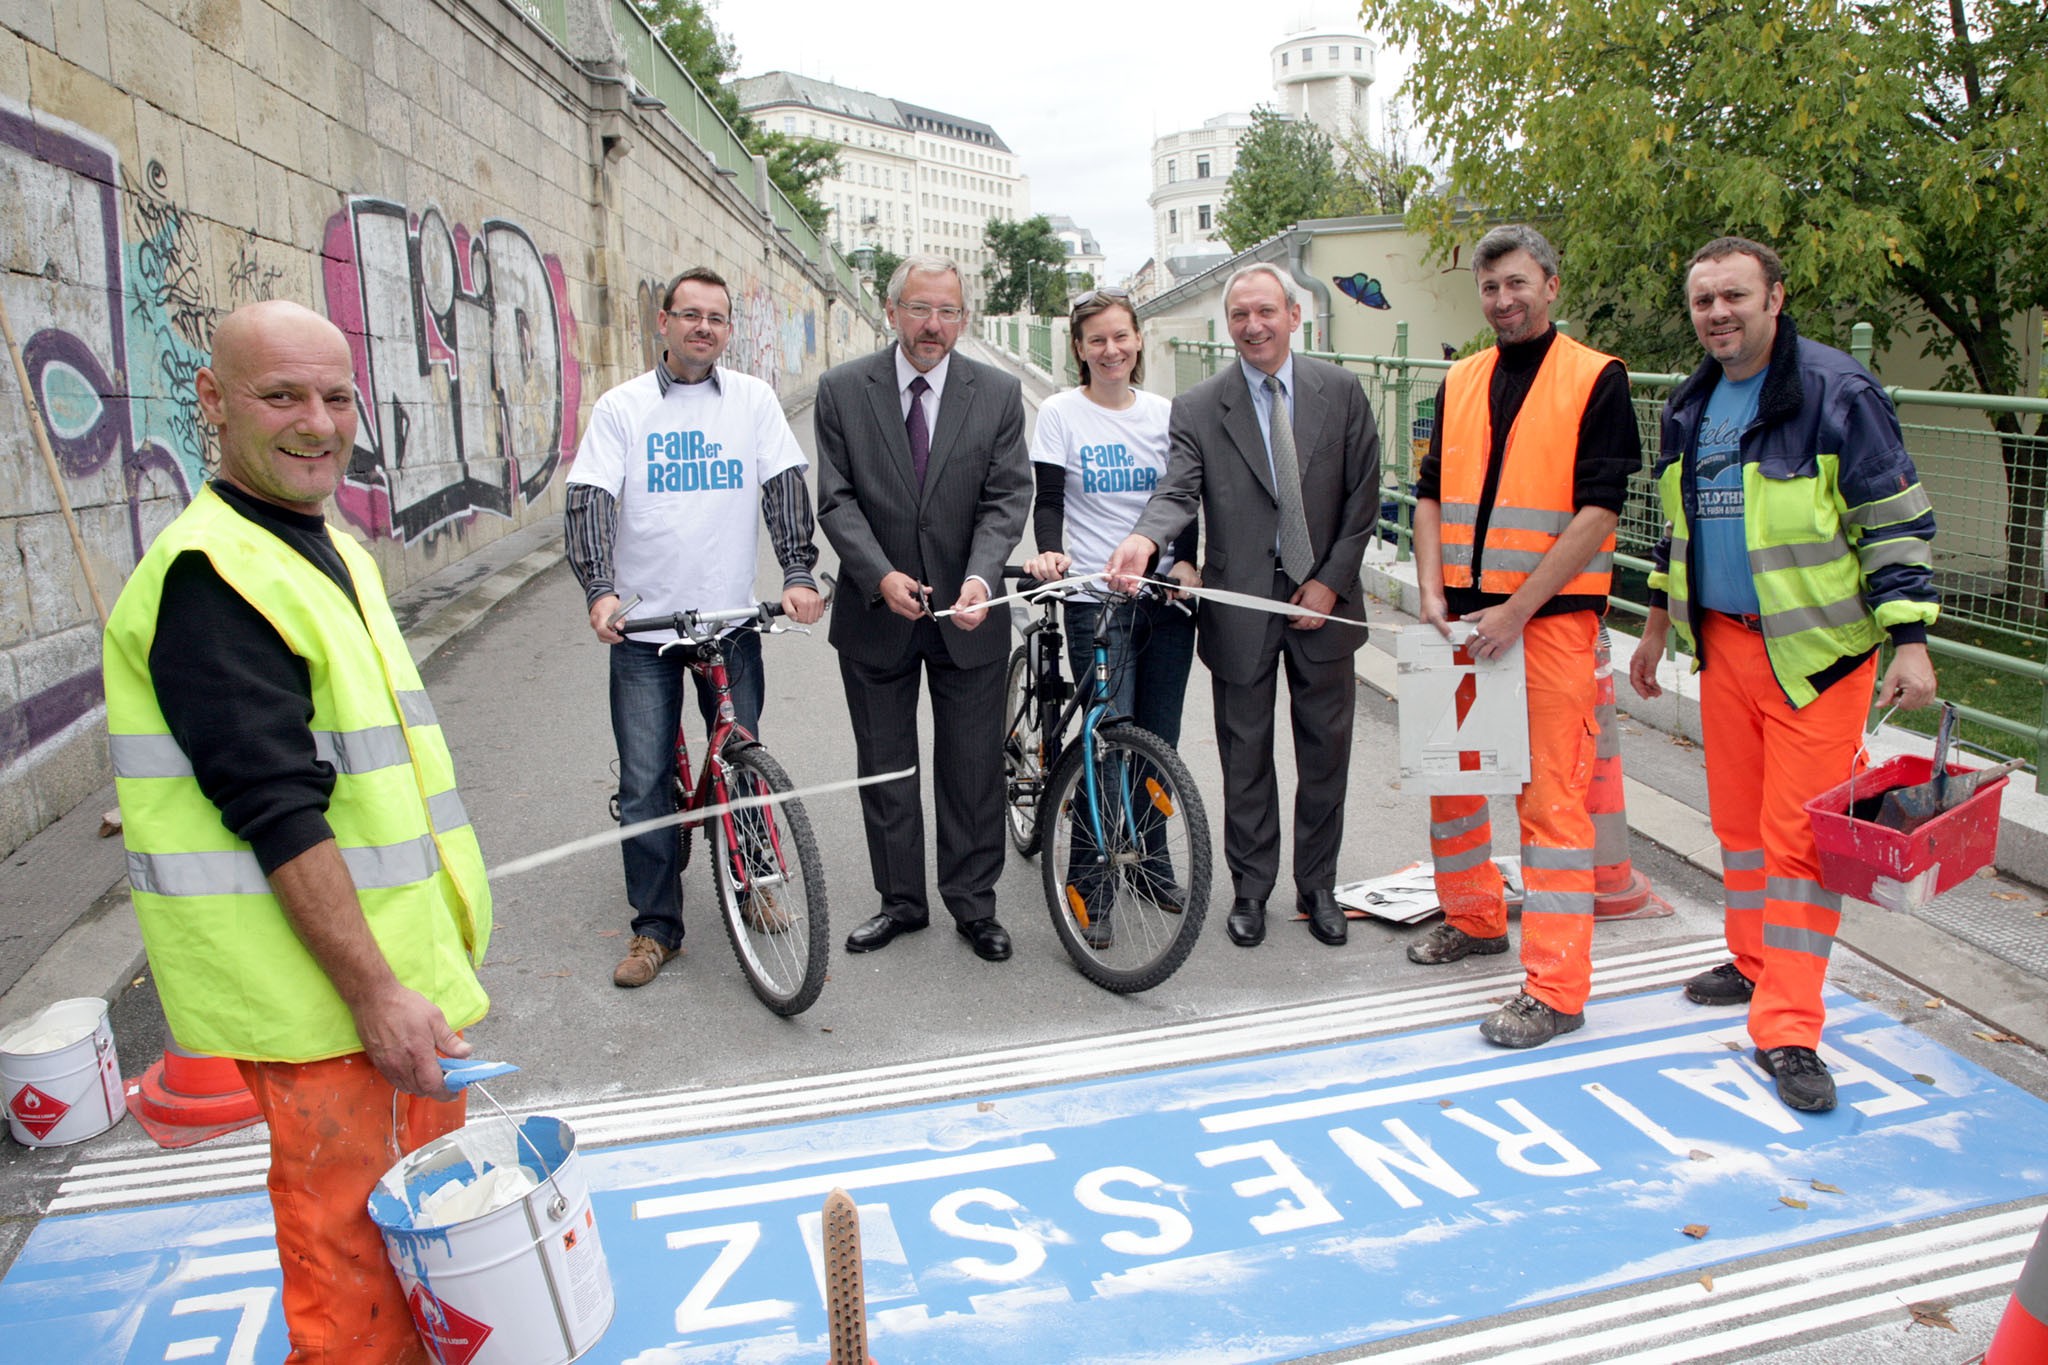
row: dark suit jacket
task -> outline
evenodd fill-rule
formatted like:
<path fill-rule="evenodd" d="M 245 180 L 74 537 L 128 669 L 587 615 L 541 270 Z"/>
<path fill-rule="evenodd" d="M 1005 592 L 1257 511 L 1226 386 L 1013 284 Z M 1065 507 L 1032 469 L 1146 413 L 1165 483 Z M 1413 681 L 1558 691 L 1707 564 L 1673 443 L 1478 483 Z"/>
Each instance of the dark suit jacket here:
<path fill-rule="evenodd" d="M 1174 399 L 1170 419 L 1170 451 L 1167 471 L 1133 529 L 1157 544 L 1166 545 L 1201 510 L 1205 518 L 1203 580 L 1207 586 L 1262 596 L 1273 595 L 1278 506 L 1263 434 L 1242 366 L 1234 357 L 1220 372 Z M 1380 508 L 1380 442 L 1374 418 L 1357 376 L 1329 362 L 1294 356 L 1293 433 L 1302 476 L 1304 513 L 1317 561 L 1312 576 L 1337 594 L 1333 615 L 1364 621 L 1359 565 Z M 1224 683 L 1249 683 L 1271 651 L 1283 618 L 1207 603 L 1202 607 L 1197 648 L 1205 665 Z M 1366 640 L 1366 628 L 1330 624 L 1295 636 L 1307 658 L 1328 661 L 1356 651 Z"/>
<path fill-rule="evenodd" d="M 1019 381 L 954 353 L 949 362 L 922 493 L 916 483 L 896 379 L 893 340 L 888 348 L 831 369 L 819 381 L 815 403 L 819 520 L 840 558 L 844 582 L 832 611 L 828 638 L 835 648 L 857 661 L 879 668 L 899 664 L 911 648 L 915 623 L 893 614 L 878 598 L 880 579 L 898 569 L 932 588 L 934 609 L 952 605 L 969 575 L 980 575 L 995 597 L 1003 592 L 1001 571 L 1021 536 L 1031 501 L 1033 483 L 1026 448 Z M 953 664 L 963 668 L 1004 661 L 1010 648 L 1007 621 L 1000 608 L 969 632 L 944 619 L 938 626 Z"/>

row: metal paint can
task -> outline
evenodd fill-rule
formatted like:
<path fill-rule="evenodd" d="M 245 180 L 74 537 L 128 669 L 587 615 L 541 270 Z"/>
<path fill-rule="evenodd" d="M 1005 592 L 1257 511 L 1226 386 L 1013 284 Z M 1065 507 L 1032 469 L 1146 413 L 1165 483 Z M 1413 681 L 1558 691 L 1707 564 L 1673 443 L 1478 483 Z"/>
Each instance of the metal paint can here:
<path fill-rule="evenodd" d="M 88 1140 L 110 1129 L 126 1112 L 126 1101 L 106 1001 L 91 997 L 63 1000 L 0 1031 L 0 1101 L 5 1103 L 9 1131 L 16 1140 L 28 1146 L 60 1146 Z M 52 1034 L 64 1039 L 50 1046 L 41 1042 Z"/>
<path fill-rule="evenodd" d="M 613 1289 L 569 1124 L 545 1115 L 518 1119 L 495 1117 L 471 1123 L 408 1154 L 383 1176 L 369 1198 L 369 1214 L 379 1228 L 425 1346 L 442 1365 L 566 1365 L 596 1345 L 613 1318 Z M 443 1226 L 415 1227 L 420 1201 L 449 1182 L 478 1180 L 490 1167 L 522 1166 L 536 1187 L 514 1202 L 461 1222 Z"/>

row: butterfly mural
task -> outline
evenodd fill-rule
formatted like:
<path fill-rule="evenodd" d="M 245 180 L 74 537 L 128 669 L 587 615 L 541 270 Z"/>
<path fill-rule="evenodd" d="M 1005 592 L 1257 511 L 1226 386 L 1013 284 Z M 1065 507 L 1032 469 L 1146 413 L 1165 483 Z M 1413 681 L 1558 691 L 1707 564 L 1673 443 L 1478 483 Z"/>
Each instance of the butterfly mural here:
<path fill-rule="evenodd" d="M 1389 309 L 1391 305 L 1382 291 L 1382 282 L 1360 271 L 1349 276 L 1333 277 L 1333 281 L 1344 295 L 1365 306 L 1383 310 Z"/>

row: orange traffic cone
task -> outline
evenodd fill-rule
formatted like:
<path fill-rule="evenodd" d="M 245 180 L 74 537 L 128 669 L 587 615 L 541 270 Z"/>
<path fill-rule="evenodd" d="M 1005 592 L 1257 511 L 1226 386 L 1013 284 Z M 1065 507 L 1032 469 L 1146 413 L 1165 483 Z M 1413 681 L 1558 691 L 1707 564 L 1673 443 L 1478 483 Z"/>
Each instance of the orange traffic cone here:
<path fill-rule="evenodd" d="M 1987 1352 L 1982 1359 L 1982 1365 L 2037 1365 L 2048 1358 L 2048 1221 L 2043 1227 L 2023 1267 L 2018 1281 Z"/>
<path fill-rule="evenodd" d="M 1670 916 L 1671 906 L 1653 895 L 1648 877 L 1633 869 L 1625 799 L 1620 736 L 1616 708 L 1609 632 L 1603 623 L 1599 631 L 1596 652 L 1596 719 L 1599 732 L 1593 778 L 1586 802 L 1595 827 L 1595 921 Z"/>
<path fill-rule="evenodd" d="M 160 1147 L 184 1148 L 259 1121 L 258 1105 L 243 1083 L 234 1061 L 189 1051 L 172 1042 L 168 1043 L 161 1060 L 149 1067 L 140 1079 L 128 1083 L 129 1110 Z"/>

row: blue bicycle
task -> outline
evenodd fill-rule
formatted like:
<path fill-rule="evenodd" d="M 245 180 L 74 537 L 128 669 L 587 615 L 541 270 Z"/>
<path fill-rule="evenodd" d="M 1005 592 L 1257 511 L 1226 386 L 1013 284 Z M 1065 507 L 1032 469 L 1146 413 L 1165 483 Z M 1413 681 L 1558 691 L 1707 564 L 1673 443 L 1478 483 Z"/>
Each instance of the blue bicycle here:
<path fill-rule="evenodd" d="M 1110 712 L 1111 682 L 1108 635 L 1116 610 L 1128 610 L 1135 597 L 1092 582 L 1049 586 L 1036 597 L 1040 612 L 1010 664 L 1005 752 L 1012 837 L 1022 853 L 1040 852 L 1048 908 L 1060 941 L 1081 972 L 1101 987 L 1124 994 L 1147 990 L 1169 978 L 1193 949 L 1207 910 L 1212 860 L 1207 819 L 1191 775 L 1174 749 L 1157 736 Z M 1102 600 L 1093 640 L 1093 665 L 1088 677 L 1070 686 L 1064 672 L 1057 603 L 1080 591 Z M 1031 582 L 1019 567 L 1011 566 L 1004 578 Z M 1079 716 L 1079 734 L 1064 738 Z M 1148 584 L 1142 594 L 1163 591 Z"/>

